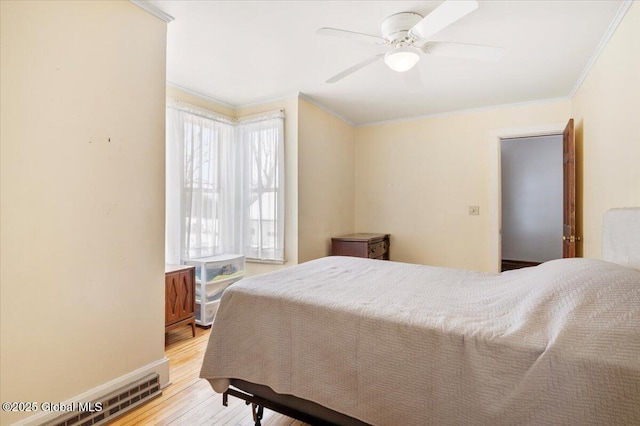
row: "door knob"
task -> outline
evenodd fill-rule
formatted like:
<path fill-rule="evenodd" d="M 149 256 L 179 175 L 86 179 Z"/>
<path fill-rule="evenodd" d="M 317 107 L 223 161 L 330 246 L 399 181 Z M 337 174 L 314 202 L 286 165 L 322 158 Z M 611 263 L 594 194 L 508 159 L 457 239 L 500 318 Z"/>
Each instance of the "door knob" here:
<path fill-rule="evenodd" d="M 562 237 L 563 241 L 569 240 L 570 243 L 573 243 L 577 241 L 581 241 L 581 237 L 577 237 L 573 235 L 572 235 L 569 237 L 567 237 L 563 235 Z"/>

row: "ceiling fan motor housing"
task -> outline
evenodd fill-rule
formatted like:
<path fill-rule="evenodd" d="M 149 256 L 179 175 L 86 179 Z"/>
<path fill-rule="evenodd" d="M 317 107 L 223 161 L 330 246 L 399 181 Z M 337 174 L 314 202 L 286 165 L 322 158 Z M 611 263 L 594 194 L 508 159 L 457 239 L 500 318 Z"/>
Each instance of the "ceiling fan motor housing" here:
<path fill-rule="evenodd" d="M 384 38 L 390 42 L 394 42 L 403 40 L 409 36 L 409 30 L 419 22 L 421 21 L 423 17 L 417 13 L 409 12 L 402 12 L 389 16 L 382 22 L 381 31 Z"/>

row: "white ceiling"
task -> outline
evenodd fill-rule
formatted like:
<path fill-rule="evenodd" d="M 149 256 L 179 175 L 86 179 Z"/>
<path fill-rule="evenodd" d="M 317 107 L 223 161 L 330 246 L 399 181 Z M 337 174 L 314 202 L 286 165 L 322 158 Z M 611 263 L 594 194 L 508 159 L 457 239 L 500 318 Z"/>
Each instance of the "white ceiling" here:
<path fill-rule="evenodd" d="M 386 47 L 346 39 L 315 35 L 317 28 L 332 27 L 380 36 L 380 25 L 384 18 L 397 12 L 412 11 L 424 16 L 437 7 L 442 1 L 166 1 L 150 0 L 151 4 L 175 18 L 168 28 L 167 77 L 169 84 L 179 86 L 235 107 L 301 94 L 355 125 L 486 107 L 568 97 L 609 33 L 623 2 L 619 0 L 555 1 L 481 1 L 478 9 L 435 35 L 430 40 L 501 46 L 507 50 L 501 62 L 493 63 L 423 55 L 417 66 L 424 86 L 408 88 L 402 74 L 391 71 L 381 60 L 333 84 L 325 84 L 326 80 L 343 70 L 375 54 L 386 52 Z"/>

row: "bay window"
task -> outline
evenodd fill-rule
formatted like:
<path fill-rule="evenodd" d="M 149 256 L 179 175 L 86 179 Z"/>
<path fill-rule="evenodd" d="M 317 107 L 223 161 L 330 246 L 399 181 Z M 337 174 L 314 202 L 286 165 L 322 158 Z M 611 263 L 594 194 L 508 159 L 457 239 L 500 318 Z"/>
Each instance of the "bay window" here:
<path fill-rule="evenodd" d="M 166 262 L 179 264 L 181 260 L 227 253 L 243 253 L 248 260 L 284 261 L 284 115 L 281 111 L 238 119 L 227 118 L 178 102 L 169 102 L 167 109 L 166 191 Z"/>

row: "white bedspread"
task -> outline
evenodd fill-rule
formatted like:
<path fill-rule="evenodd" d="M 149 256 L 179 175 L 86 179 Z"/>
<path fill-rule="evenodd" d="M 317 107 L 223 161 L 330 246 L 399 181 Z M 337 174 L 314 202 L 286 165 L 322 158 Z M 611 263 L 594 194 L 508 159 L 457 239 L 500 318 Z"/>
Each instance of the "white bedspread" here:
<path fill-rule="evenodd" d="M 640 272 L 600 260 L 566 259 L 547 262 L 537 267 L 493 274 L 356 258 L 327 257 L 265 275 L 243 279 L 225 291 L 216 316 L 201 373 L 219 393 L 225 390 L 231 377 L 269 386 L 278 393 L 295 395 L 375 425 L 615 425 L 640 425 Z"/>

